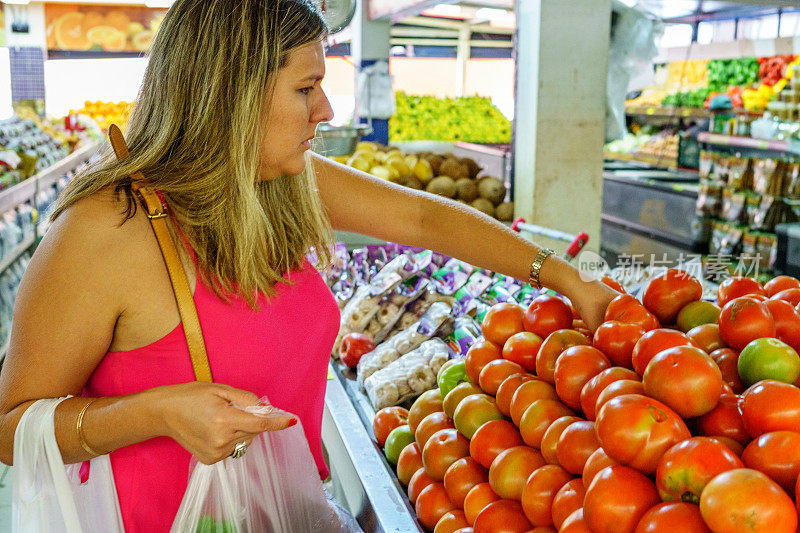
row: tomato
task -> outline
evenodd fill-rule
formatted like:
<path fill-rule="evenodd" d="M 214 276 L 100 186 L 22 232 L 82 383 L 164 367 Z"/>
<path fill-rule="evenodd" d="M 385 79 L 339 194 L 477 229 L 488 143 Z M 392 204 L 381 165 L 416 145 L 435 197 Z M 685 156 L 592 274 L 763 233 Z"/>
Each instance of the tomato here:
<path fill-rule="evenodd" d="M 626 294 L 621 294 L 613 299 L 607 307 L 604 320 L 607 321 L 616 321 L 636 324 L 646 331 L 649 331 L 660 327 L 657 318 L 640 303 L 637 299 L 630 295 Z"/>
<path fill-rule="evenodd" d="M 584 515 L 589 526 L 594 533 L 633 533 L 639 521 L 648 510 L 660 502 L 656 488 L 650 479 L 634 469 L 620 465 L 614 465 L 606 468 L 597 473 L 586 492 L 584 503 Z"/>
<path fill-rule="evenodd" d="M 743 392 L 746 388 L 739 374 L 738 367 L 739 353 L 729 348 L 722 348 L 710 353 L 711 358 L 714 360 L 721 372 L 723 381 L 728 384 L 733 392 L 737 394 Z"/>
<path fill-rule="evenodd" d="M 580 479 L 573 479 L 565 484 L 556 494 L 553 500 L 552 507 L 552 513 L 553 523 L 556 528 L 560 530 L 563 523 L 572 513 L 583 507 L 586 491 Z"/>
<path fill-rule="evenodd" d="M 776 432 L 765 433 L 749 444 L 743 453 L 742 458 L 746 467 L 761 471 L 791 494 L 795 487 L 800 473 L 800 433 L 789 431 L 774 431 Z"/>
<path fill-rule="evenodd" d="M 761 302 L 751 297 L 741 297 L 730 301 L 723 307 L 719 320 L 720 333 L 723 340 L 732 348 L 736 350 L 741 350 L 750 342 L 755 339 L 775 336 L 775 325 L 768 308 Z"/>
<path fill-rule="evenodd" d="M 497 391 L 496 396 L 496 402 L 499 410 L 506 416 L 510 416 L 510 405 L 514 394 L 519 387 L 525 382 L 532 381 L 536 379 L 533 375 L 525 373 L 522 373 L 510 376 L 503 381 Z"/>
<path fill-rule="evenodd" d="M 541 379 L 550 383 L 554 382 L 555 363 L 563 351 L 572 346 L 590 344 L 589 338 L 582 334 L 573 330 L 564 329 L 554 332 L 546 337 L 537 355 L 536 366 L 536 375 Z"/>
<path fill-rule="evenodd" d="M 701 495 L 700 510 L 706 523 L 712 531 L 723 533 L 729 532 L 768 533 L 795 533 L 797 527 L 798 515 L 791 498 L 775 483 L 762 473 L 751 469 L 737 469 L 720 474 L 710 481 Z"/>
<path fill-rule="evenodd" d="M 800 305 L 800 288 L 791 288 L 779 292 L 772 296 L 771 300 L 777 300 L 784 301 L 794 306 Z"/>
<path fill-rule="evenodd" d="M 615 280 L 608 275 L 604 275 L 601 280 L 605 284 L 611 288 L 624 295 L 626 292 L 620 283 Z"/>
<path fill-rule="evenodd" d="M 639 381 L 639 376 L 633 371 L 629 369 L 620 367 L 612 367 L 604 370 L 588 381 L 581 390 L 580 399 L 580 407 L 583 412 L 585 417 L 589 420 L 595 420 L 595 407 L 597 398 L 600 394 L 607 386 L 615 381 L 626 379 Z"/>
<path fill-rule="evenodd" d="M 469 526 L 463 511 L 459 510 L 454 510 L 445 514 L 437 523 L 433 533 L 454 533 L 463 528 Z"/>
<path fill-rule="evenodd" d="M 493 305 L 486 314 L 481 325 L 483 334 L 486 339 L 498 346 L 503 346 L 511 336 L 524 330 L 523 323 L 523 316 L 524 312 L 522 307 L 514 303 L 505 302 Z"/>
<path fill-rule="evenodd" d="M 544 459 L 539 451 L 527 446 L 519 446 L 502 451 L 492 463 L 489 470 L 489 482 L 493 490 L 502 498 L 520 500 L 526 482 L 531 473 L 538 468 L 545 465 Z"/>
<path fill-rule="evenodd" d="M 521 504 L 517 501 L 502 499 L 491 503 L 484 508 L 476 517 L 474 525 L 474 533 L 525 533 L 532 527 L 524 513 Z"/>
<path fill-rule="evenodd" d="M 373 433 L 377 442 L 378 446 L 383 447 L 388 436 L 391 431 L 400 426 L 408 424 L 409 411 L 401 407 L 386 407 L 377 412 L 373 421 Z"/>
<path fill-rule="evenodd" d="M 476 431 L 484 424 L 489 421 L 502 418 L 502 414 L 497 408 L 495 400 L 491 396 L 484 394 L 473 394 L 465 398 L 461 401 L 456 409 L 453 420 L 456 428 L 463 435 L 468 439 L 471 439 Z"/>
<path fill-rule="evenodd" d="M 485 339 L 478 339 L 469 349 L 465 358 L 465 368 L 467 376 L 470 382 L 477 385 L 479 381 L 479 375 L 485 365 L 492 360 L 501 359 L 502 355 L 501 351 L 501 347 Z"/>
<path fill-rule="evenodd" d="M 464 503 L 464 512 L 468 523 L 474 525 L 477 515 L 488 505 L 493 502 L 501 499 L 492 489 L 489 483 L 487 482 L 475 486 L 469 492 L 465 498 Z"/>
<path fill-rule="evenodd" d="M 738 442 L 732 439 L 725 437 L 709 437 L 721 443 L 730 449 L 735 455 L 741 459 L 741 457 L 744 451 L 744 446 Z"/>
<path fill-rule="evenodd" d="M 565 429 L 571 424 L 582 419 L 575 416 L 564 416 L 557 419 L 550 424 L 542 437 L 542 441 L 540 446 L 540 450 L 544 458 L 548 464 L 558 465 L 559 463 L 557 456 L 557 448 L 558 440 Z"/>
<path fill-rule="evenodd" d="M 583 507 L 575 511 L 565 519 L 559 531 L 561 533 L 593 533 L 589 527 L 584 515 Z"/>
<path fill-rule="evenodd" d="M 437 432 L 430 437 L 423 448 L 423 464 L 429 476 L 436 481 L 442 481 L 446 472 L 450 466 L 458 460 L 469 455 L 469 441 L 455 429 L 444 429 Z"/>
<path fill-rule="evenodd" d="M 462 400 L 468 396 L 475 394 L 482 394 L 483 392 L 477 385 L 467 382 L 462 382 L 455 386 L 445 397 L 443 404 L 444 413 L 451 419 L 454 417 L 455 411 Z"/>
<path fill-rule="evenodd" d="M 537 400 L 530 405 L 521 418 L 519 426 L 521 436 L 526 444 L 535 448 L 540 448 L 544 434 L 552 422 L 563 416 L 571 416 L 575 413 L 560 402 L 555 400 Z"/>
<path fill-rule="evenodd" d="M 678 328 L 683 332 L 687 332 L 702 325 L 711 324 L 716 325 L 721 309 L 716 304 L 706 301 L 698 300 L 685 305 L 678 314 L 677 319 Z"/>
<path fill-rule="evenodd" d="M 770 297 L 784 290 L 794 288 L 800 288 L 800 281 L 793 277 L 784 275 L 780 275 L 767 282 L 764 286 L 764 289 L 767 296 Z"/>
<path fill-rule="evenodd" d="M 608 456 L 602 448 L 598 448 L 589 458 L 584 466 L 584 469 L 582 473 L 582 481 L 585 488 L 587 489 L 598 472 L 609 466 L 620 464 Z"/>
<path fill-rule="evenodd" d="M 764 380 L 750 387 L 742 396 L 740 408 L 744 425 L 750 435 L 756 437 L 764 433 L 781 430 L 796 431 L 800 430 L 800 390 L 795 386 L 773 380 Z"/>
<path fill-rule="evenodd" d="M 631 358 L 634 347 L 638 341 L 646 332 L 639 325 L 615 321 L 608 321 L 599 326 L 594 335 L 593 346 L 603 352 L 608 358 L 614 366 L 619 366 L 627 368 L 632 368 L 632 363 Z"/>
<path fill-rule="evenodd" d="M 555 386 L 558 396 L 564 404 L 573 409 L 580 409 L 581 405 L 580 398 L 581 391 L 585 384 L 595 376 L 612 365 L 602 351 L 590 346 L 574 346 L 567 349 L 558 357 L 555 368 L 554 377 Z"/>
<path fill-rule="evenodd" d="M 451 429 L 455 428 L 453 422 L 449 419 L 445 413 L 440 411 L 432 413 L 420 422 L 414 435 L 416 441 L 420 448 L 424 450 L 425 445 L 431 436 L 440 430 L 445 429 Z"/>
<path fill-rule="evenodd" d="M 800 477 L 798 477 L 798 481 L 796 486 L 795 489 L 795 500 L 797 503 L 798 512 L 800 515 Z"/>
<path fill-rule="evenodd" d="M 723 394 L 720 398 L 719 402 L 713 410 L 698 419 L 698 428 L 702 435 L 716 437 L 723 437 L 731 439 L 743 445 L 748 444 L 751 439 L 744 426 L 741 413 L 738 406 L 739 401 L 739 397 L 735 395 Z"/>
<path fill-rule="evenodd" d="M 770 300 L 765 303 L 775 323 L 777 338 L 789 345 L 796 351 L 800 350 L 800 316 L 792 304 L 782 300 Z"/>
<path fill-rule="evenodd" d="M 415 510 L 420 523 L 427 529 L 432 531 L 441 518 L 450 511 L 456 510 L 456 506 L 449 498 L 442 483 L 433 483 L 422 490 L 417 498 L 415 505 Z"/>
<path fill-rule="evenodd" d="M 643 375 L 646 368 L 651 359 L 661 352 L 667 349 L 679 346 L 692 346 L 692 341 L 683 333 L 675 330 L 667 329 L 655 329 L 644 334 L 637 342 L 633 349 L 632 356 L 632 367 L 638 375 Z"/>
<path fill-rule="evenodd" d="M 741 277 L 732 277 L 723 281 L 718 288 L 718 302 L 719 306 L 723 307 L 729 302 L 740 297 L 753 294 L 767 296 L 764 288 L 755 280 L 751 278 Z"/>
<path fill-rule="evenodd" d="M 717 365 L 711 357 L 698 348 L 687 346 L 679 346 L 661 352 L 652 359 L 645 370 L 642 381 L 647 395 L 664 403 L 684 418 L 690 418 L 700 416 L 709 412 L 716 406 L 722 393 L 722 375 Z"/>
<path fill-rule="evenodd" d="M 509 422 L 505 420 L 492 420 L 481 426 L 475 433 L 470 442 L 470 455 L 482 466 L 488 470 L 497 455 L 506 450 L 524 444 L 518 430 Z"/>
<path fill-rule="evenodd" d="M 522 493 L 521 502 L 524 513 L 533 526 L 548 526 L 553 525 L 552 512 L 552 503 L 558 491 L 568 482 L 572 479 L 571 475 L 559 466 L 550 464 L 537 469 L 529 476 Z"/>
<path fill-rule="evenodd" d="M 713 351 L 727 347 L 720 335 L 719 326 L 716 324 L 703 324 L 695 327 L 689 330 L 686 335 L 692 342 L 692 343 L 710 355 Z"/>
<path fill-rule="evenodd" d="M 519 426 L 520 421 L 525 411 L 533 402 L 542 399 L 546 399 L 559 400 L 554 386 L 539 379 L 536 379 L 519 386 L 512 397 L 509 410 L 512 419 L 517 426 Z"/>
<path fill-rule="evenodd" d="M 672 268 L 667 270 L 664 274 L 653 279 L 646 285 L 642 298 L 644 307 L 656 316 L 661 324 L 670 324 L 674 323 L 679 312 L 683 307 L 690 303 L 702 299 L 702 287 L 699 281 L 694 277 L 682 270 Z"/>
<path fill-rule="evenodd" d="M 475 486 L 481 483 L 488 482 L 488 471 L 470 457 L 464 457 L 453 463 L 448 469 L 444 476 L 443 482 L 446 490 L 449 497 L 459 508 L 463 508 L 464 500 L 468 492 Z"/>
<path fill-rule="evenodd" d="M 679 502 L 665 502 L 655 506 L 645 513 L 635 529 L 635 533 L 670 533 L 674 532 L 689 533 L 712 533 L 703 520 L 699 507 L 694 504 Z"/>
<path fill-rule="evenodd" d="M 407 489 L 409 499 L 413 506 L 415 503 L 420 493 L 428 486 L 434 484 L 434 480 L 430 478 L 423 468 L 421 468 L 414 474 L 409 482 Z"/>
<path fill-rule="evenodd" d="M 562 433 L 558 441 L 556 450 L 558 462 L 566 471 L 576 475 L 581 475 L 588 459 L 600 446 L 599 441 L 596 435 L 595 426 L 594 422 L 588 421 L 578 421 L 568 426 Z"/>
<path fill-rule="evenodd" d="M 443 411 L 443 399 L 438 388 L 425 392 L 416 399 L 412 405 L 408 413 L 408 424 L 412 431 L 415 432 L 420 422 L 431 413 Z"/>
<path fill-rule="evenodd" d="M 742 461 L 727 447 L 719 441 L 706 437 L 694 437 L 675 445 L 662 456 L 658 463 L 656 475 L 656 485 L 661 499 L 665 501 L 680 501 L 698 504 L 703 489 L 709 481 L 722 472 L 744 467 Z"/>
<path fill-rule="evenodd" d="M 523 324 L 526 331 L 532 332 L 542 338 L 545 338 L 555 331 L 572 327 L 573 317 L 570 308 L 561 298 L 553 295 L 540 295 L 533 300 L 525 312 L 523 319 Z"/>
<path fill-rule="evenodd" d="M 414 435 L 410 430 L 409 425 L 402 425 L 391 431 L 386 439 L 384 450 L 384 453 L 388 462 L 393 465 L 396 465 L 399 458 L 400 454 L 406 446 L 414 441 Z"/>
<path fill-rule="evenodd" d="M 655 473 L 658 460 L 671 446 L 689 438 L 690 432 L 679 415 L 662 403 L 644 396 L 634 394 L 621 396 L 609 400 L 599 411 L 596 422 L 597 435 L 606 454 L 618 462 L 650 475 Z"/>
<path fill-rule="evenodd" d="M 774 338 L 761 338 L 751 341 L 742 351 L 738 359 L 737 367 L 743 383 L 748 386 L 765 379 L 772 379 L 788 383 L 794 383 L 800 376 L 800 357 L 796 351 L 784 342 Z"/>
<path fill-rule="evenodd" d="M 408 485 L 412 476 L 416 473 L 416 471 L 423 467 L 422 453 L 417 443 L 413 442 L 405 447 L 401 452 L 398 459 L 396 468 L 399 481 L 404 485 Z"/>
<path fill-rule="evenodd" d="M 628 394 L 639 394 L 644 395 L 644 388 L 641 381 L 628 379 L 614 381 L 606 387 L 600 394 L 597 399 L 595 406 L 595 418 L 604 404 L 616 397 Z"/>
<path fill-rule="evenodd" d="M 525 331 L 516 334 L 510 337 L 503 346 L 502 355 L 504 359 L 511 361 L 520 365 L 528 372 L 534 372 L 536 367 L 536 358 L 543 341 L 542 337 L 530 332 Z"/>
<path fill-rule="evenodd" d="M 352 332 L 345 335 L 340 345 L 339 354 L 341 360 L 348 368 L 356 368 L 361 357 L 365 354 L 374 350 L 376 346 L 371 336 L 362 333 Z"/>
<path fill-rule="evenodd" d="M 494 396 L 502 383 L 506 378 L 512 375 L 525 372 L 524 368 L 518 364 L 504 359 L 492 360 L 484 366 L 479 375 L 479 386 L 487 394 Z"/>

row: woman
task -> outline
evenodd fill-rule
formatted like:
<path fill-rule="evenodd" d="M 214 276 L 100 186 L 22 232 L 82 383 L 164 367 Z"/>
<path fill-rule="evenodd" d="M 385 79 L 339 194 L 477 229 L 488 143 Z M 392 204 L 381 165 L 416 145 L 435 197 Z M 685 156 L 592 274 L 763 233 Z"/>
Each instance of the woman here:
<path fill-rule="evenodd" d="M 324 255 L 332 227 L 432 249 L 525 280 L 539 248 L 475 210 L 424 193 L 402 188 L 311 154 L 308 149 L 318 123 L 332 119 L 332 110 L 319 84 L 324 74 L 324 24 L 310 0 L 178 0 L 169 11 L 153 46 L 148 69 L 126 133 L 131 156 L 123 163 L 109 155 L 94 169 L 75 179 L 60 199 L 50 231 L 34 255 L 19 289 L 9 352 L 0 379 L 0 460 L 12 465 L 15 427 L 26 408 L 37 399 L 75 395 L 56 409 L 56 435 L 65 463 L 79 462 L 110 452 L 126 532 L 168 531 L 187 484 L 190 454 L 209 464 L 220 460 L 264 431 L 281 429 L 295 423 L 291 417 L 268 423 L 233 407 L 232 402 L 251 406 L 261 396 L 301 419 L 321 477 L 328 475 L 321 451 L 320 430 L 328 356 L 338 328 L 338 311 L 331 294 L 305 255 L 312 245 Z M 172 230 L 181 246 L 216 384 L 195 382 L 171 285 L 146 215 L 131 196 L 129 175 L 140 169 L 170 206 Z M 542 263 L 540 282 L 570 297 L 590 328 L 600 324 L 606 304 L 617 294 L 598 282 L 584 283 L 572 268 L 551 255 Z M 82 434 L 76 430 L 81 413 Z"/>

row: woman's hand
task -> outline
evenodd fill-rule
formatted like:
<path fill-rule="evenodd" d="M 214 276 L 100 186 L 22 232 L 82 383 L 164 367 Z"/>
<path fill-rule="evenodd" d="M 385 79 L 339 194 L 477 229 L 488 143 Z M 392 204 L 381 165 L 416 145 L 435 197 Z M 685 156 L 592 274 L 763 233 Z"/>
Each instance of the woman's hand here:
<path fill-rule="evenodd" d="M 211 383 L 193 382 L 184 384 L 160 387 L 151 391 L 157 395 L 156 405 L 162 415 L 165 426 L 165 434 L 172 438 L 204 464 L 213 464 L 231 455 L 236 444 L 244 442 L 249 445 L 253 438 L 265 431 L 283 430 L 297 422 L 293 417 L 283 416 L 260 417 L 233 406 L 233 402 L 244 407 L 258 404 L 259 399 L 254 394 L 225 385 Z"/>
<path fill-rule="evenodd" d="M 582 286 L 581 289 L 572 300 L 573 305 L 580 316 L 589 328 L 593 332 L 603 323 L 606 310 L 609 304 L 619 293 L 600 281 L 592 281 Z"/>

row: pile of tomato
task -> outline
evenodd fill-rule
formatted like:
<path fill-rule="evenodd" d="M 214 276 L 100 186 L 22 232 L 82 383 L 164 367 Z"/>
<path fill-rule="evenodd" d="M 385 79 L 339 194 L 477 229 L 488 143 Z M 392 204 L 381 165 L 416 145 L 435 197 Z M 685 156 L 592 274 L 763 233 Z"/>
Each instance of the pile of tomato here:
<path fill-rule="evenodd" d="M 719 285 L 718 305 L 701 300 L 701 283 L 683 271 L 673 269 L 648 284 L 640 300 L 623 293 L 609 305 L 603 324 L 592 334 L 567 302 L 553 295 L 539 295 L 527 309 L 508 303 L 495 304 L 482 322 L 483 338 L 471 347 L 465 359 L 449 361 L 438 375 L 439 388 L 423 393 L 409 410 L 393 406 L 378 412 L 372 429 L 404 487 L 422 525 L 434 533 L 473 532 L 654 533 L 659 532 L 796 533 L 800 495 L 800 281 L 783 275 L 763 285 L 750 278 L 731 278 Z"/>

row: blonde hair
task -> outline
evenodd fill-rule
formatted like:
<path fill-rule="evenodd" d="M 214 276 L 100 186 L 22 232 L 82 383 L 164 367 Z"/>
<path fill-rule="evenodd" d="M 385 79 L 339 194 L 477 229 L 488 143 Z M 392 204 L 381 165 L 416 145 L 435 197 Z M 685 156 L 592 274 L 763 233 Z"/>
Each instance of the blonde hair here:
<path fill-rule="evenodd" d="M 328 263 L 332 232 L 318 195 L 310 159 L 303 174 L 259 181 L 262 134 L 276 72 L 285 64 L 291 51 L 325 36 L 325 24 L 311 0 L 177 0 L 168 12 L 152 46 L 143 83 L 132 111 L 126 134 L 131 156 L 119 163 L 108 148 L 99 164 L 74 179 L 61 196 L 52 217 L 53 221 L 74 203 L 107 187 L 114 187 L 118 195 L 125 195 L 128 206 L 123 223 L 135 214 L 136 202 L 131 192 L 129 175 L 140 169 L 154 188 L 161 191 L 196 254 L 203 281 L 225 300 L 237 294 L 255 308 L 258 291 L 273 297 L 275 283 L 285 282 L 284 273 L 301 265 L 307 252 L 314 247 L 322 263 Z"/>

